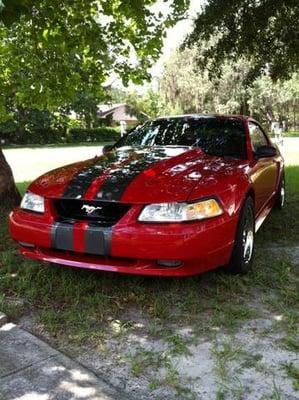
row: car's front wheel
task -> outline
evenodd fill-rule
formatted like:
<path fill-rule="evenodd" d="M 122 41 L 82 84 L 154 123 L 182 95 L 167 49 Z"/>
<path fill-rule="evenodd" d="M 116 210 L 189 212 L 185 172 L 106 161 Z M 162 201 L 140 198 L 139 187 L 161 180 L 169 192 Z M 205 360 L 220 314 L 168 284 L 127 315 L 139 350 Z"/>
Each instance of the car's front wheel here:
<path fill-rule="evenodd" d="M 230 273 L 237 274 L 243 274 L 247 273 L 251 265 L 254 247 L 255 230 L 254 204 L 251 197 L 248 197 L 245 202 L 241 210 L 232 254 L 230 262 L 227 268 Z"/>

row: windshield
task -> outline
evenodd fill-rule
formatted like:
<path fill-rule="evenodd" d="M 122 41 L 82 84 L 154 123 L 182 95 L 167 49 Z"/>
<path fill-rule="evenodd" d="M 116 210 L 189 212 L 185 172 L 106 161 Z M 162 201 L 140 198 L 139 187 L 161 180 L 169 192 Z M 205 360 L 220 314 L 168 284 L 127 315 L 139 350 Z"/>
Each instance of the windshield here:
<path fill-rule="evenodd" d="M 200 117 L 185 117 L 180 118 L 166 118 L 149 121 L 131 131 L 116 143 L 115 148 L 127 146 L 132 147 L 173 146 L 194 146 L 199 147 L 205 152 L 211 155 L 227 157 L 242 158 L 246 158 L 246 137 L 242 121 L 234 118 Z"/>

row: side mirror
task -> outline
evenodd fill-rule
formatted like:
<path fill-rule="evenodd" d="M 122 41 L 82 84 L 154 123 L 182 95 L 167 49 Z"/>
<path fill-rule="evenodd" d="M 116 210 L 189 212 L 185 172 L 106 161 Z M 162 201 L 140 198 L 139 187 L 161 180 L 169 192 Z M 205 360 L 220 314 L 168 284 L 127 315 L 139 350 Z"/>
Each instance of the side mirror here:
<path fill-rule="evenodd" d="M 112 150 L 113 146 L 114 145 L 105 145 L 102 150 L 102 153 L 105 154 Z"/>
<path fill-rule="evenodd" d="M 270 146 L 260 146 L 255 152 L 255 154 L 256 158 L 273 157 L 277 155 L 277 150 L 274 146 L 268 145 Z"/>

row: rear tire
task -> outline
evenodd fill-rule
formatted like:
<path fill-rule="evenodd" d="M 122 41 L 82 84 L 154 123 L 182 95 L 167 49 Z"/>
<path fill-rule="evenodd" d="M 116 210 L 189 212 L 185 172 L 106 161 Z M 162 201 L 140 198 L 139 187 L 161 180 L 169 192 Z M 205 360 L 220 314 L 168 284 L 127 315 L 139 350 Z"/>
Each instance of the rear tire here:
<path fill-rule="evenodd" d="M 254 249 L 255 229 L 254 204 L 252 198 L 248 197 L 245 202 L 240 212 L 239 220 L 236 234 L 234 246 L 231 258 L 228 266 L 227 267 L 227 272 L 234 274 L 243 274 L 247 273 L 251 266 L 253 253 Z"/>
<path fill-rule="evenodd" d="M 278 189 L 276 196 L 275 204 L 274 207 L 279 210 L 283 209 L 285 201 L 285 178 L 284 173 L 283 171 L 282 175 Z"/>

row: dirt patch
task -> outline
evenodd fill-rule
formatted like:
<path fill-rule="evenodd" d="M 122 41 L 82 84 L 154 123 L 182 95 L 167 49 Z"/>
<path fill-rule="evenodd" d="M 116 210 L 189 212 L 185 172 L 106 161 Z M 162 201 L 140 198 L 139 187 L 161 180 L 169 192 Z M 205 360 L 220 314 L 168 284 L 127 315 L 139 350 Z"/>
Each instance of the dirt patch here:
<path fill-rule="evenodd" d="M 110 339 L 106 343 L 106 350 L 101 353 L 86 347 L 76 359 L 95 372 L 101 374 L 114 385 L 125 391 L 132 396 L 141 399 L 203 399 L 207 400 L 222 399 L 246 399 L 250 400 L 263 399 L 298 399 L 299 393 L 296 389 L 296 382 L 288 374 L 288 367 L 299 368 L 299 359 L 295 352 L 283 348 L 284 333 L 277 326 L 277 321 L 274 315 L 272 319 L 256 319 L 245 324 L 240 331 L 235 334 L 223 334 L 217 331 L 210 340 L 203 340 L 197 336 L 192 337 L 193 333 L 191 327 L 176 331 L 175 335 L 183 341 L 191 338 L 192 344 L 187 344 L 182 354 L 176 354 L 176 348 L 172 352 L 166 339 L 154 340 L 146 336 L 131 333 L 121 340 Z"/>

